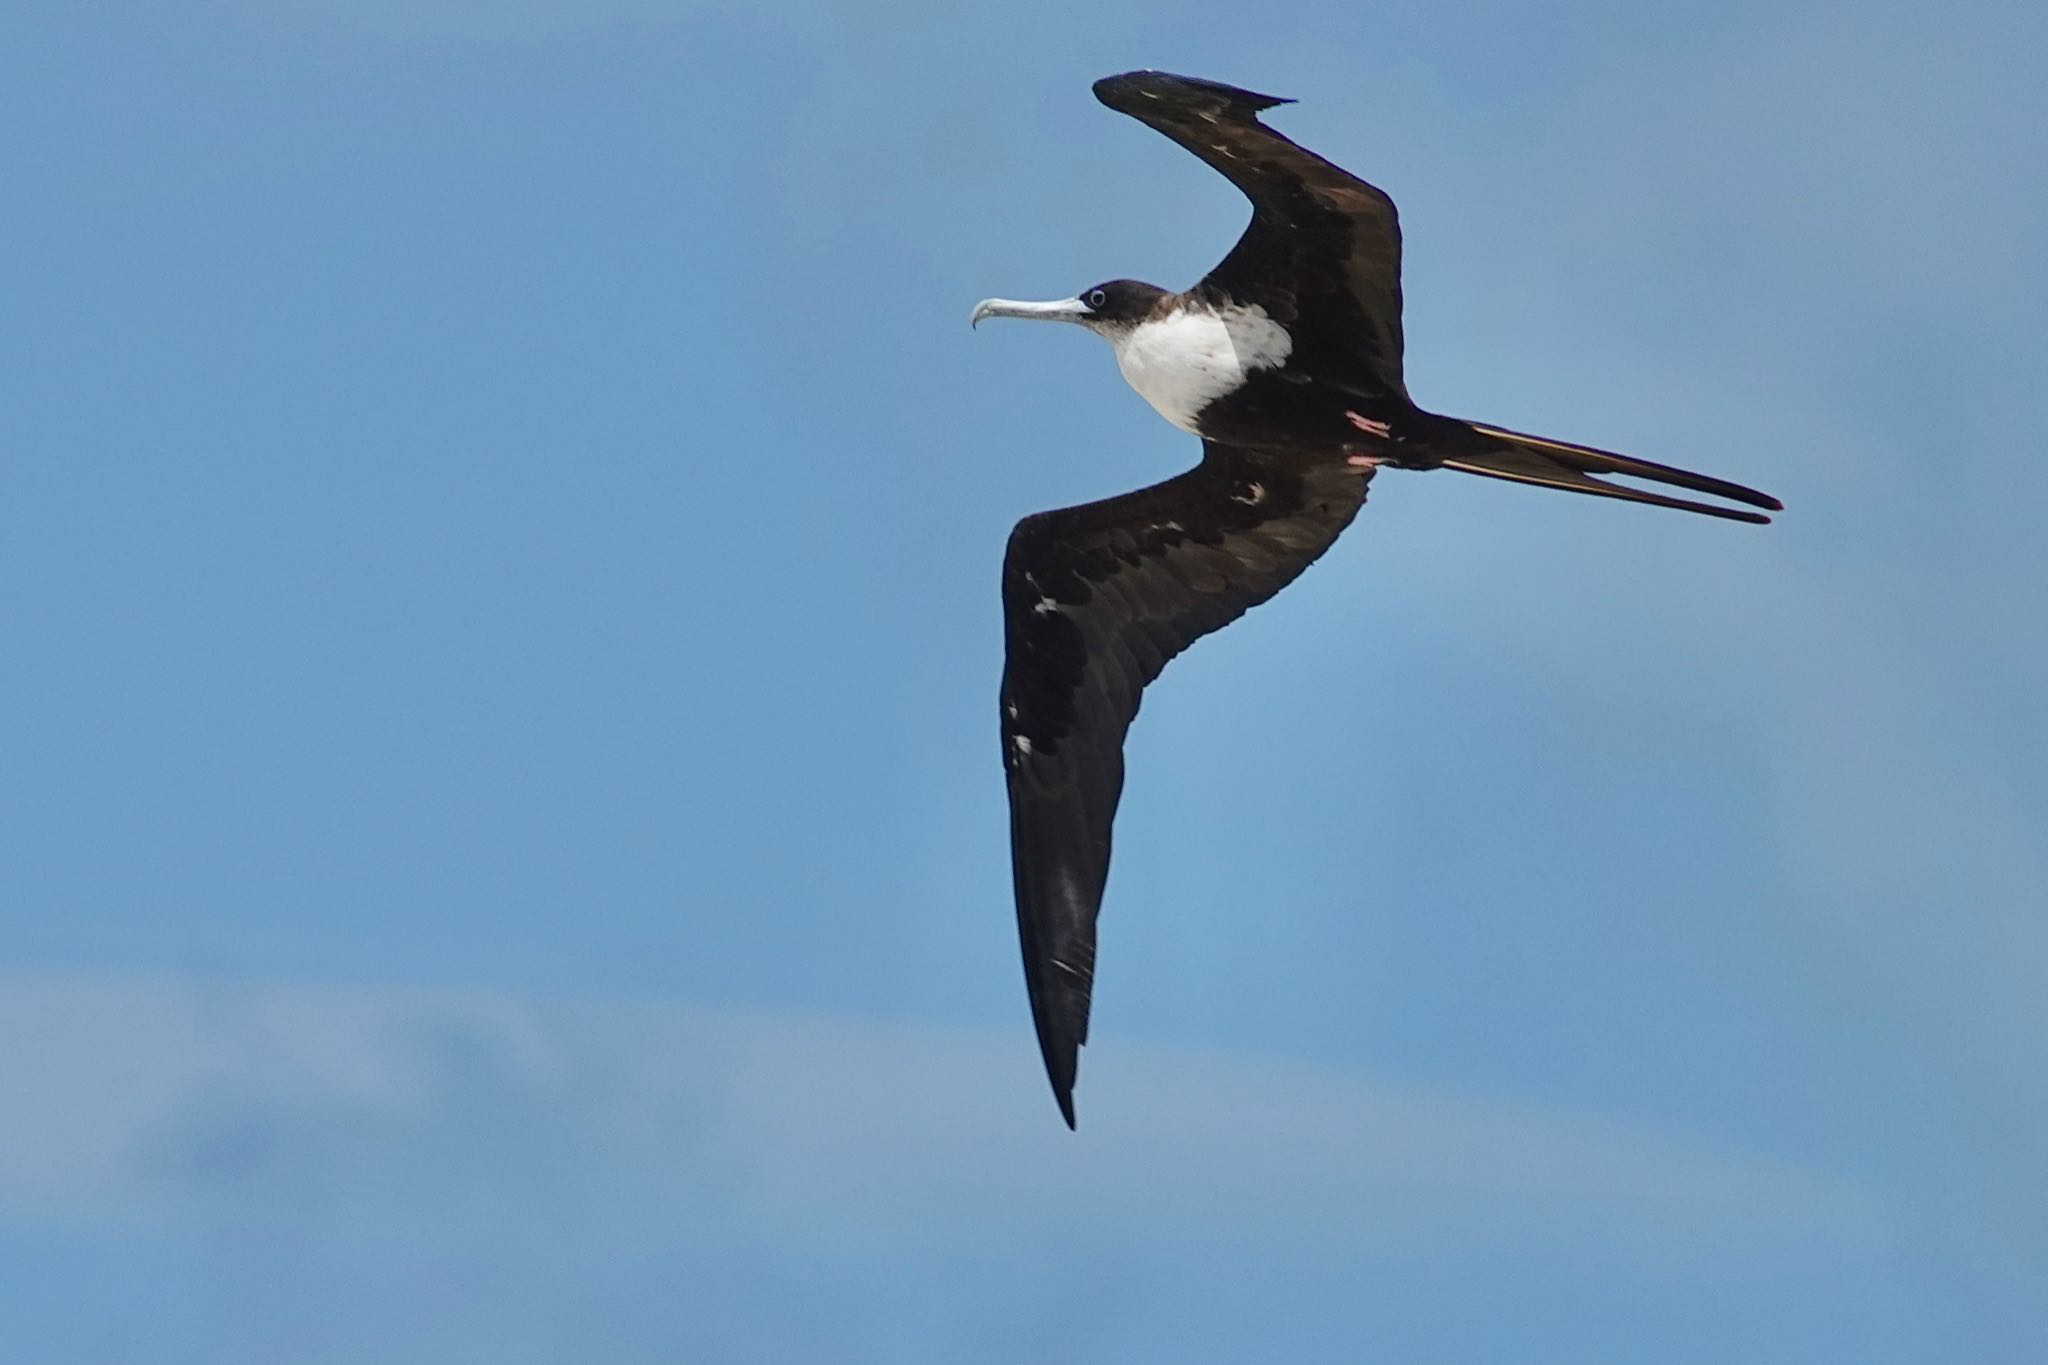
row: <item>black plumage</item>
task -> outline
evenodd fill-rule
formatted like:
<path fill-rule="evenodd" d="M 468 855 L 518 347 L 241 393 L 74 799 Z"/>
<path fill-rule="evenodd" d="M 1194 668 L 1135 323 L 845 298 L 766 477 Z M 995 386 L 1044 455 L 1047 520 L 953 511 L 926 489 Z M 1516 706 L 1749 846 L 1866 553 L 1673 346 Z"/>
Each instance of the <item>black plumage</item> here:
<path fill-rule="evenodd" d="M 1002 578 L 1007 660 L 1001 690 L 1003 749 L 1009 790 L 1015 888 L 1027 983 L 1044 1059 L 1063 1113 L 1070 1124 L 1078 1047 L 1086 1040 L 1099 908 L 1109 866 L 1112 824 L 1124 782 L 1122 744 L 1143 690 L 1185 647 L 1274 595 L 1324 552 L 1362 507 L 1371 471 L 1335 463 L 1308 466 L 1206 441 L 1201 465 L 1164 483 L 1103 501 L 1024 519 L 1011 535 Z"/>
<path fill-rule="evenodd" d="M 1205 80 L 1136 71 L 1096 82 L 1098 100 L 1161 131 L 1230 179 L 1252 201 L 1253 217 L 1236 245 L 1202 281 L 1180 295 L 1134 281 L 1112 281 L 1054 305 L 985 300 L 974 317 L 1012 315 L 1077 322 L 1113 340 L 1127 378 L 1166 415 L 1203 438 L 1202 463 L 1178 477 L 1119 497 L 1024 518 L 1011 535 L 1001 577 L 1007 659 L 999 696 L 1017 911 L 1028 991 L 1046 1068 L 1063 1115 L 1071 1126 L 1078 1050 L 1087 1039 L 1098 919 L 1110 860 L 1112 826 L 1124 782 L 1123 742 L 1144 690 L 1185 647 L 1274 595 L 1322 555 L 1358 513 L 1376 468 L 1447 469 L 1760 523 L 1755 512 L 1609 483 L 1601 475 L 1622 475 L 1774 511 L 1778 500 L 1735 483 L 1591 448 L 1430 413 L 1410 401 L 1403 376 L 1400 222 L 1390 197 L 1260 123 L 1259 112 L 1290 102 Z M 1133 373 L 1134 338 L 1193 319 L 1186 370 L 1163 389 L 1155 371 L 1174 356 L 1147 351 L 1153 375 Z M 1217 359 L 1217 337 L 1264 344 Z M 1202 396 L 1196 411 L 1174 408 L 1183 391 Z"/>

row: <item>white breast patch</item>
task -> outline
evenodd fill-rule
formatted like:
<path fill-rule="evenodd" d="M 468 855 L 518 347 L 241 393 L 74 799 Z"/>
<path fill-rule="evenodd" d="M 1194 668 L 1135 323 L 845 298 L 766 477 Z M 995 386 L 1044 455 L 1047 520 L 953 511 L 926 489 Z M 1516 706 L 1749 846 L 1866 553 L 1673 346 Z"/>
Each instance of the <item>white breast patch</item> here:
<path fill-rule="evenodd" d="M 1183 308 L 1143 323 L 1115 341 L 1119 369 L 1131 386 L 1171 423 L 1193 433 L 1195 419 L 1206 405 L 1238 389 L 1253 370 L 1282 366 L 1293 348 L 1290 334 L 1260 307 L 1231 305 L 1217 312 L 1204 308 Z"/>

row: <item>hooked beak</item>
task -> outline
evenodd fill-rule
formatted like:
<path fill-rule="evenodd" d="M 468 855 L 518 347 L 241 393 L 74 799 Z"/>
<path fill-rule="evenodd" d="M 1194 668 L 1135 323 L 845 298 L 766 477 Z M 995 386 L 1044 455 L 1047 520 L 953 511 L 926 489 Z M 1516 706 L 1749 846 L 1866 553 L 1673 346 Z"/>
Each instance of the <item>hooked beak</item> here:
<path fill-rule="evenodd" d="M 970 317 L 971 328 L 987 317 L 1011 317 L 1081 323 L 1091 316 L 1089 309 L 1078 297 L 1055 301 L 1039 302 L 987 299 L 976 305 Z"/>

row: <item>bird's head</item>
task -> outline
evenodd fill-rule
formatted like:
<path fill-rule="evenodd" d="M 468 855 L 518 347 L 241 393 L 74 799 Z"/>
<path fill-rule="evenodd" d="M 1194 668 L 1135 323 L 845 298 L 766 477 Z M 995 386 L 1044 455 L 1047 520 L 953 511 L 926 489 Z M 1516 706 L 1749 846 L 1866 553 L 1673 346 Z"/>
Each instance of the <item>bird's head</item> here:
<path fill-rule="evenodd" d="M 989 317 L 1013 317 L 1076 323 L 1110 338 L 1125 334 L 1149 317 L 1167 292 L 1160 287 L 1135 280 L 1121 279 L 1100 283 L 1072 298 L 1045 302 L 987 299 L 977 304 L 969 320 L 972 326 Z"/>

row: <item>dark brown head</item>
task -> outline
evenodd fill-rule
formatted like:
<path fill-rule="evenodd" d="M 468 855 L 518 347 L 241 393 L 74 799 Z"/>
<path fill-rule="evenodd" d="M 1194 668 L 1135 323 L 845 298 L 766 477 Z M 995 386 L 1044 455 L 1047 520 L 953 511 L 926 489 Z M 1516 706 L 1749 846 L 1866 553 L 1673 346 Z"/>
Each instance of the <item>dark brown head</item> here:
<path fill-rule="evenodd" d="M 1046 302 L 1028 302 L 989 298 L 976 306 L 970 319 L 972 325 L 987 317 L 1016 317 L 1076 323 L 1106 336 L 1128 331 L 1152 315 L 1168 291 L 1149 283 L 1119 278 L 1096 285 L 1073 298 Z"/>

